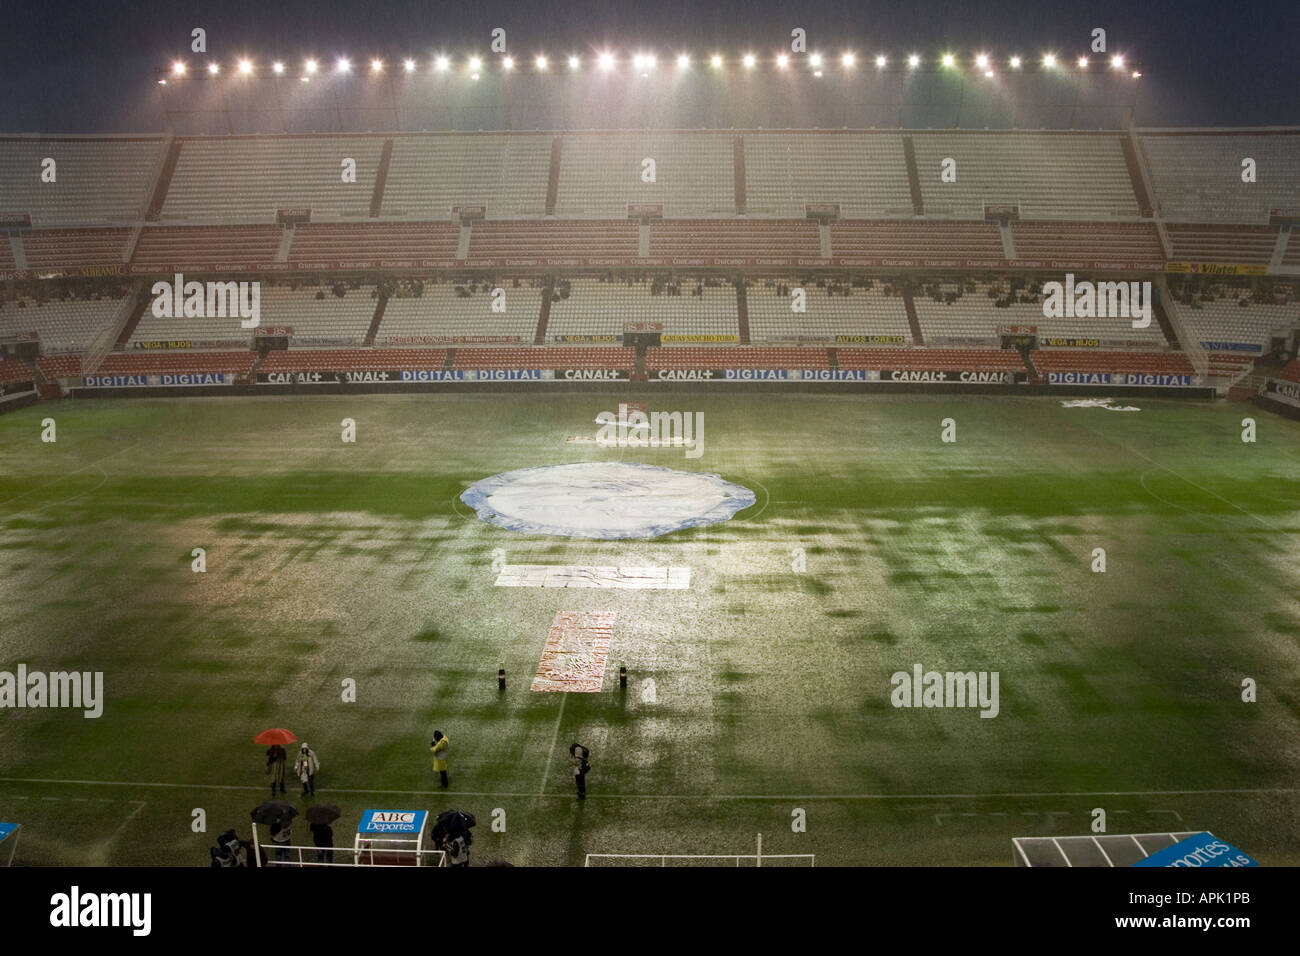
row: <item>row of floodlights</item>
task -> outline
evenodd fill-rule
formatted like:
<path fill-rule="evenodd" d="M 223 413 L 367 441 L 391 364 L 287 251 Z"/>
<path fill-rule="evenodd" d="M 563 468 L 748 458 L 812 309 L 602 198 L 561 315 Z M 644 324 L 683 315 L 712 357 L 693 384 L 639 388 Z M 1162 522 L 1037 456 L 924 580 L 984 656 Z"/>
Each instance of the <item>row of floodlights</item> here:
<path fill-rule="evenodd" d="M 644 76 L 657 67 L 657 57 L 652 53 L 638 53 L 629 58 L 630 67 Z M 995 60 L 991 55 L 981 53 L 972 57 L 971 64 L 989 78 L 995 75 Z M 613 52 L 595 54 L 594 63 L 599 70 L 610 72 L 618 67 L 620 61 Z M 322 71 L 322 64 L 314 58 L 303 62 L 301 81 L 308 82 Z M 465 60 L 466 73 L 477 80 L 485 67 L 483 57 L 471 56 Z M 808 67 L 819 77 L 827 60 L 822 54 L 814 52 L 806 56 Z M 446 73 L 453 69 L 452 59 L 444 54 L 432 59 L 433 72 Z M 1064 69 L 1064 61 L 1048 52 L 1038 62 L 1046 70 Z M 943 69 L 961 69 L 959 57 L 946 52 L 936 61 Z M 235 73 L 245 76 L 253 75 L 257 69 L 251 59 L 243 58 L 236 63 Z M 333 73 L 348 74 L 353 72 L 353 64 L 348 57 L 339 57 L 334 61 Z M 839 57 L 840 67 L 852 70 L 858 63 L 857 54 L 846 52 Z M 754 69 L 760 64 L 756 54 L 746 53 L 738 60 L 744 69 Z M 534 71 L 545 72 L 551 69 L 551 62 L 544 54 L 533 59 Z M 722 70 L 728 63 L 721 54 L 712 54 L 707 61 L 711 69 Z M 1013 54 L 1005 61 L 1010 70 L 1019 70 L 1026 66 L 1025 58 Z M 675 58 L 678 70 L 689 70 L 694 64 L 689 54 L 682 53 Z M 772 62 L 778 70 L 792 67 L 792 57 L 781 53 Z M 501 70 L 509 73 L 518 67 L 513 56 L 505 55 L 500 58 Z M 383 74 L 388 69 L 385 61 L 377 58 L 370 60 L 370 73 Z M 175 77 L 185 77 L 190 69 L 184 61 L 175 61 L 171 73 Z M 413 57 L 401 61 L 401 71 L 408 74 L 417 72 L 419 65 Z M 917 69 L 924 63 L 920 54 L 910 54 L 904 59 L 908 69 Z M 582 58 L 573 54 L 567 58 L 568 69 L 573 72 L 580 71 L 584 65 Z M 1124 55 L 1113 55 L 1108 62 L 1113 70 L 1127 69 Z M 270 68 L 273 75 L 282 76 L 288 69 L 283 61 L 275 61 Z M 873 59 L 877 69 L 885 69 L 891 62 L 886 55 L 880 54 Z M 1075 62 L 1079 70 L 1087 70 L 1091 64 L 1088 56 L 1079 56 Z M 221 72 L 221 65 L 213 60 L 207 64 L 207 72 L 214 76 Z M 1136 79 L 1142 73 L 1134 68 L 1130 74 Z"/>

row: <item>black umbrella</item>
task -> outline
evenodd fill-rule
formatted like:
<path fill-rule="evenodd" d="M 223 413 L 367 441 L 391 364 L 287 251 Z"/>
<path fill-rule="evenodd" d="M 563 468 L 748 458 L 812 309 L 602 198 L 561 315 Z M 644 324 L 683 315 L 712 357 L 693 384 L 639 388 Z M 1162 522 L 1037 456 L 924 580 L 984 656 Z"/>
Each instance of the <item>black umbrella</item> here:
<path fill-rule="evenodd" d="M 477 824 L 474 815 L 463 810 L 451 809 L 438 815 L 432 834 L 435 844 L 440 843 L 444 836 L 449 836 L 453 838 L 466 832 Z"/>
<path fill-rule="evenodd" d="M 310 807 L 306 812 L 305 817 L 309 823 L 318 824 L 328 824 L 341 817 L 341 811 L 338 806 L 331 804 L 321 804 Z"/>
<path fill-rule="evenodd" d="M 251 812 L 251 818 L 254 823 L 271 824 L 283 824 L 288 822 L 299 813 L 295 806 L 285 801 L 265 801 Z"/>

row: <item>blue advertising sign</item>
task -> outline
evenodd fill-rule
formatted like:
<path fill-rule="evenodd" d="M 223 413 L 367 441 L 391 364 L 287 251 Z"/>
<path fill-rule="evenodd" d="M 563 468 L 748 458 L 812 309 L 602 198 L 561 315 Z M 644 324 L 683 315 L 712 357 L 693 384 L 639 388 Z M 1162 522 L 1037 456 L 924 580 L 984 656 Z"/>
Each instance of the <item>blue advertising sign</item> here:
<path fill-rule="evenodd" d="M 380 810 L 369 809 L 364 810 L 356 833 L 364 835 L 403 834 L 417 835 L 423 830 L 427 816 L 427 811 Z"/>
<path fill-rule="evenodd" d="M 1207 832 L 1203 832 L 1157 852 L 1132 865 L 1136 867 L 1253 867 L 1259 864 L 1236 848 Z"/>

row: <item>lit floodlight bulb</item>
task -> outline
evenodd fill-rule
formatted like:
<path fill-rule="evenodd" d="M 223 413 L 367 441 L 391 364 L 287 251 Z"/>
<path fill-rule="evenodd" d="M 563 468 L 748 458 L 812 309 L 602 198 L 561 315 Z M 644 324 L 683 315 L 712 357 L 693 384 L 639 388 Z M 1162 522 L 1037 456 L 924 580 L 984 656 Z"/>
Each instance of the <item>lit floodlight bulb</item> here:
<path fill-rule="evenodd" d="M 535 67 L 539 72 L 546 71 L 548 67 L 548 63 L 547 58 L 543 55 L 538 55 L 535 59 Z"/>
<path fill-rule="evenodd" d="M 514 59 L 510 56 L 505 56 L 502 62 L 503 69 L 507 71 L 513 70 L 514 64 Z"/>
<path fill-rule="evenodd" d="M 220 72 L 220 68 L 219 63 L 213 62 L 208 64 L 208 72 L 212 75 L 216 75 Z"/>
<path fill-rule="evenodd" d="M 471 72 L 476 73 L 481 69 L 482 63 L 481 58 L 477 56 L 469 57 L 468 66 Z"/>
<path fill-rule="evenodd" d="M 842 65 L 847 68 L 852 68 L 856 62 L 856 58 L 854 54 L 850 52 L 847 52 L 842 55 L 841 60 Z"/>
<path fill-rule="evenodd" d="M 818 53 L 814 53 L 810 55 L 810 62 L 813 67 L 820 67 L 822 64 L 822 56 Z"/>
<path fill-rule="evenodd" d="M 1048 53 L 1043 58 L 1043 65 L 1049 69 L 1056 67 L 1056 57 L 1052 54 Z"/>
<path fill-rule="evenodd" d="M 877 68 L 882 68 L 886 67 L 888 61 L 886 55 L 877 55 L 875 59 L 875 64 Z"/>
<path fill-rule="evenodd" d="M 177 61 L 173 64 L 172 73 L 176 76 L 181 76 L 185 75 L 187 67 L 182 61 Z"/>
<path fill-rule="evenodd" d="M 570 56 L 568 59 L 568 65 L 570 70 L 577 71 L 580 67 L 580 59 L 576 56 Z"/>
<path fill-rule="evenodd" d="M 920 59 L 919 55 L 913 54 L 908 56 L 907 61 L 909 68 L 916 69 L 920 64 Z"/>
<path fill-rule="evenodd" d="M 614 68 L 614 58 L 612 54 L 608 52 L 604 52 L 599 55 L 598 59 L 598 63 L 601 69 L 608 72 Z"/>
<path fill-rule="evenodd" d="M 450 69 L 450 62 L 448 57 L 444 55 L 439 55 L 435 61 L 435 69 L 440 72 L 445 72 Z"/>
<path fill-rule="evenodd" d="M 686 54 L 678 54 L 676 62 L 679 69 L 688 69 L 690 65 L 690 57 Z"/>
<path fill-rule="evenodd" d="M 754 54 L 750 53 L 744 55 L 742 60 L 743 64 L 746 69 L 753 69 L 757 62 Z"/>
<path fill-rule="evenodd" d="M 984 72 L 984 76 L 987 78 L 992 78 L 994 75 L 994 71 L 990 69 Z"/>
<path fill-rule="evenodd" d="M 988 55 L 980 53 L 976 56 L 975 60 L 976 66 L 982 69 L 987 69 L 989 61 Z"/>
<path fill-rule="evenodd" d="M 279 61 L 273 62 L 272 71 L 277 75 L 281 75 L 285 72 L 285 67 L 283 63 Z"/>
<path fill-rule="evenodd" d="M 1134 70 L 1131 75 L 1134 79 L 1142 77 L 1142 72 Z"/>
<path fill-rule="evenodd" d="M 779 54 L 776 58 L 776 64 L 778 68 L 783 70 L 788 67 L 788 57 L 784 54 Z"/>
<path fill-rule="evenodd" d="M 336 62 L 336 72 L 345 74 L 351 72 L 351 66 L 350 62 L 347 58 L 341 57 Z"/>
<path fill-rule="evenodd" d="M 318 70 L 318 64 L 316 60 L 312 59 L 305 60 L 304 68 L 307 75 L 314 75 Z"/>
<path fill-rule="evenodd" d="M 641 54 L 635 54 L 633 57 L 633 64 L 634 68 L 639 70 L 644 68 L 645 64 L 645 57 Z"/>
<path fill-rule="evenodd" d="M 253 65 L 251 61 L 247 59 L 242 59 L 238 65 L 238 72 L 242 75 L 250 75 L 253 71 Z"/>
<path fill-rule="evenodd" d="M 416 69 L 416 61 L 411 58 L 406 58 L 403 63 L 403 68 L 406 73 L 413 73 Z"/>
<path fill-rule="evenodd" d="M 1021 68 L 1022 60 L 1020 56 L 1012 56 L 1009 61 L 1010 66 L 1014 69 L 1018 69 Z"/>
<path fill-rule="evenodd" d="M 713 54 L 710 60 L 711 66 L 715 69 L 721 68 L 723 61 L 721 55 Z"/>
<path fill-rule="evenodd" d="M 1113 68 L 1120 69 L 1124 68 L 1124 57 L 1118 54 L 1112 57 L 1111 64 Z"/>
<path fill-rule="evenodd" d="M 1089 61 L 1086 56 L 1082 56 L 1078 58 L 1077 65 L 1082 69 L 1087 68 Z"/>
<path fill-rule="evenodd" d="M 950 68 L 955 64 L 955 56 L 949 53 L 947 54 L 943 54 L 941 60 L 942 66 Z"/>

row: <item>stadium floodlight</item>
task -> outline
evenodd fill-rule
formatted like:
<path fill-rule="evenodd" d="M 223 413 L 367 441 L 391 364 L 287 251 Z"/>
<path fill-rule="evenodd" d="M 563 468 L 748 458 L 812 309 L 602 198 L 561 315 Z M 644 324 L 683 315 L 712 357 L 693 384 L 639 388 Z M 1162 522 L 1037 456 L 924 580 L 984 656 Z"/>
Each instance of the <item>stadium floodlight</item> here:
<path fill-rule="evenodd" d="M 508 71 L 513 70 L 514 64 L 513 56 L 505 56 L 502 62 L 503 70 Z"/>
<path fill-rule="evenodd" d="M 822 65 L 822 56 L 818 53 L 815 52 L 810 55 L 810 62 L 813 67 L 817 68 Z"/>
<path fill-rule="evenodd" d="M 215 62 L 211 62 L 208 66 L 208 73 L 214 76 L 218 74 L 220 70 L 219 64 Z"/>
<path fill-rule="evenodd" d="M 175 61 L 172 70 L 174 76 L 181 76 L 185 75 L 187 69 L 186 64 L 180 61 Z"/>
<path fill-rule="evenodd" d="M 987 78 L 991 78 L 995 75 L 993 70 L 990 69 L 985 71 L 983 75 Z"/>
<path fill-rule="evenodd" d="M 690 59 L 689 55 L 682 53 L 677 56 L 677 65 L 679 69 L 689 69 L 690 65 Z"/>
<path fill-rule="evenodd" d="M 1056 65 L 1056 58 L 1053 54 L 1049 53 L 1043 57 L 1043 66 L 1048 69 L 1053 69 Z"/>
<path fill-rule="evenodd" d="M 886 56 L 882 54 L 883 55 L 876 55 L 875 62 L 876 67 L 882 69 L 886 67 L 888 61 Z"/>
<path fill-rule="evenodd" d="M 238 66 L 238 72 L 242 75 L 250 75 L 253 71 L 253 64 L 250 60 L 245 58 L 239 61 Z"/>
<path fill-rule="evenodd" d="M 920 55 L 912 54 L 908 56 L 907 62 L 909 68 L 914 69 L 920 65 Z"/>
<path fill-rule="evenodd" d="M 416 69 L 416 61 L 411 58 L 406 58 L 403 63 L 403 68 L 406 73 L 413 73 Z"/>
<path fill-rule="evenodd" d="M 282 75 L 286 69 L 282 61 L 277 61 L 273 63 L 272 68 L 273 72 L 277 75 Z"/>
<path fill-rule="evenodd" d="M 1132 78 L 1136 79 L 1141 77 L 1142 75 L 1141 71 L 1136 70 L 1131 73 Z"/>
<path fill-rule="evenodd" d="M 547 58 L 543 55 L 538 55 L 535 59 L 535 67 L 539 72 L 543 72 L 547 70 L 548 66 Z"/>
<path fill-rule="evenodd" d="M 598 64 L 603 71 L 610 72 L 614 67 L 615 63 L 613 54 L 608 52 L 602 52 L 598 58 Z"/>
<path fill-rule="evenodd" d="M 444 55 L 439 55 L 435 61 L 435 69 L 440 72 L 447 72 L 450 68 L 450 62 L 448 57 Z"/>
<path fill-rule="evenodd" d="M 1113 68 L 1120 69 L 1124 68 L 1124 57 L 1118 54 L 1112 57 L 1111 64 Z"/>
<path fill-rule="evenodd" d="M 841 58 L 842 65 L 846 68 L 851 68 L 855 66 L 856 58 L 854 54 L 850 52 L 845 52 Z"/>
<path fill-rule="evenodd" d="M 381 73 L 384 69 L 384 62 L 377 58 L 371 60 L 371 69 L 372 73 Z"/>
<path fill-rule="evenodd" d="M 778 68 L 783 70 L 787 68 L 788 64 L 788 57 L 784 54 L 779 54 L 776 58 L 776 64 Z"/>
<path fill-rule="evenodd" d="M 635 54 L 633 57 L 633 65 L 635 69 L 640 70 L 645 68 L 645 57 L 641 54 Z"/>
<path fill-rule="evenodd" d="M 1018 56 L 1012 56 L 1009 61 L 1010 66 L 1014 69 L 1020 69 L 1021 67 L 1022 61 L 1021 57 L 1017 55 Z"/>
<path fill-rule="evenodd" d="M 748 53 L 743 56 L 743 64 L 746 69 L 752 69 L 755 67 L 757 60 L 755 55 L 751 53 Z"/>
<path fill-rule="evenodd" d="M 1088 57 L 1084 56 L 1079 57 L 1077 62 L 1078 66 L 1082 69 L 1087 69 L 1089 62 Z"/>
<path fill-rule="evenodd" d="M 350 60 L 345 57 L 339 57 L 336 62 L 336 72 L 344 74 L 351 72 L 351 65 Z"/>
<path fill-rule="evenodd" d="M 955 62 L 955 56 L 949 52 L 942 55 L 941 62 L 945 68 L 950 68 L 954 66 Z"/>
<path fill-rule="evenodd" d="M 654 69 L 657 64 L 657 57 L 653 54 L 647 54 L 645 58 L 646 68 L 649 69 Z"/>
<path fill-rule="evenodd" d="M 714 69 L 720 69 L 723 64 L 723 60 L 721 56 L 717 54 L 711 55 L 710 64 Z"/>
<path fill-rule="evenodd" d="M 568 65 L 571 71 L 577 71 L 580 67 L 580 59 L 576 56 L 570 56 L 568 59 Z"/>
<path fill-rule="evenodd" d="M 314 59 L 309 59 L 305 61 L 304 68 L 307 75 L 314 75 L 318 70 L 318 62 Z"/>
<path fill-rule="evenodd" d="M 482 65 L 482 61 L 480 57 L 476 56 L 471 56 L 468 61 L 469 70 L 473 73 L 478 73 Z"/>
<path fill-rule="evenodd" d="M 982 69 L 988 69 L 989 57 L 985 54 L 981 53 L 976 56 L 975 60 L 976 66 Z"/>

